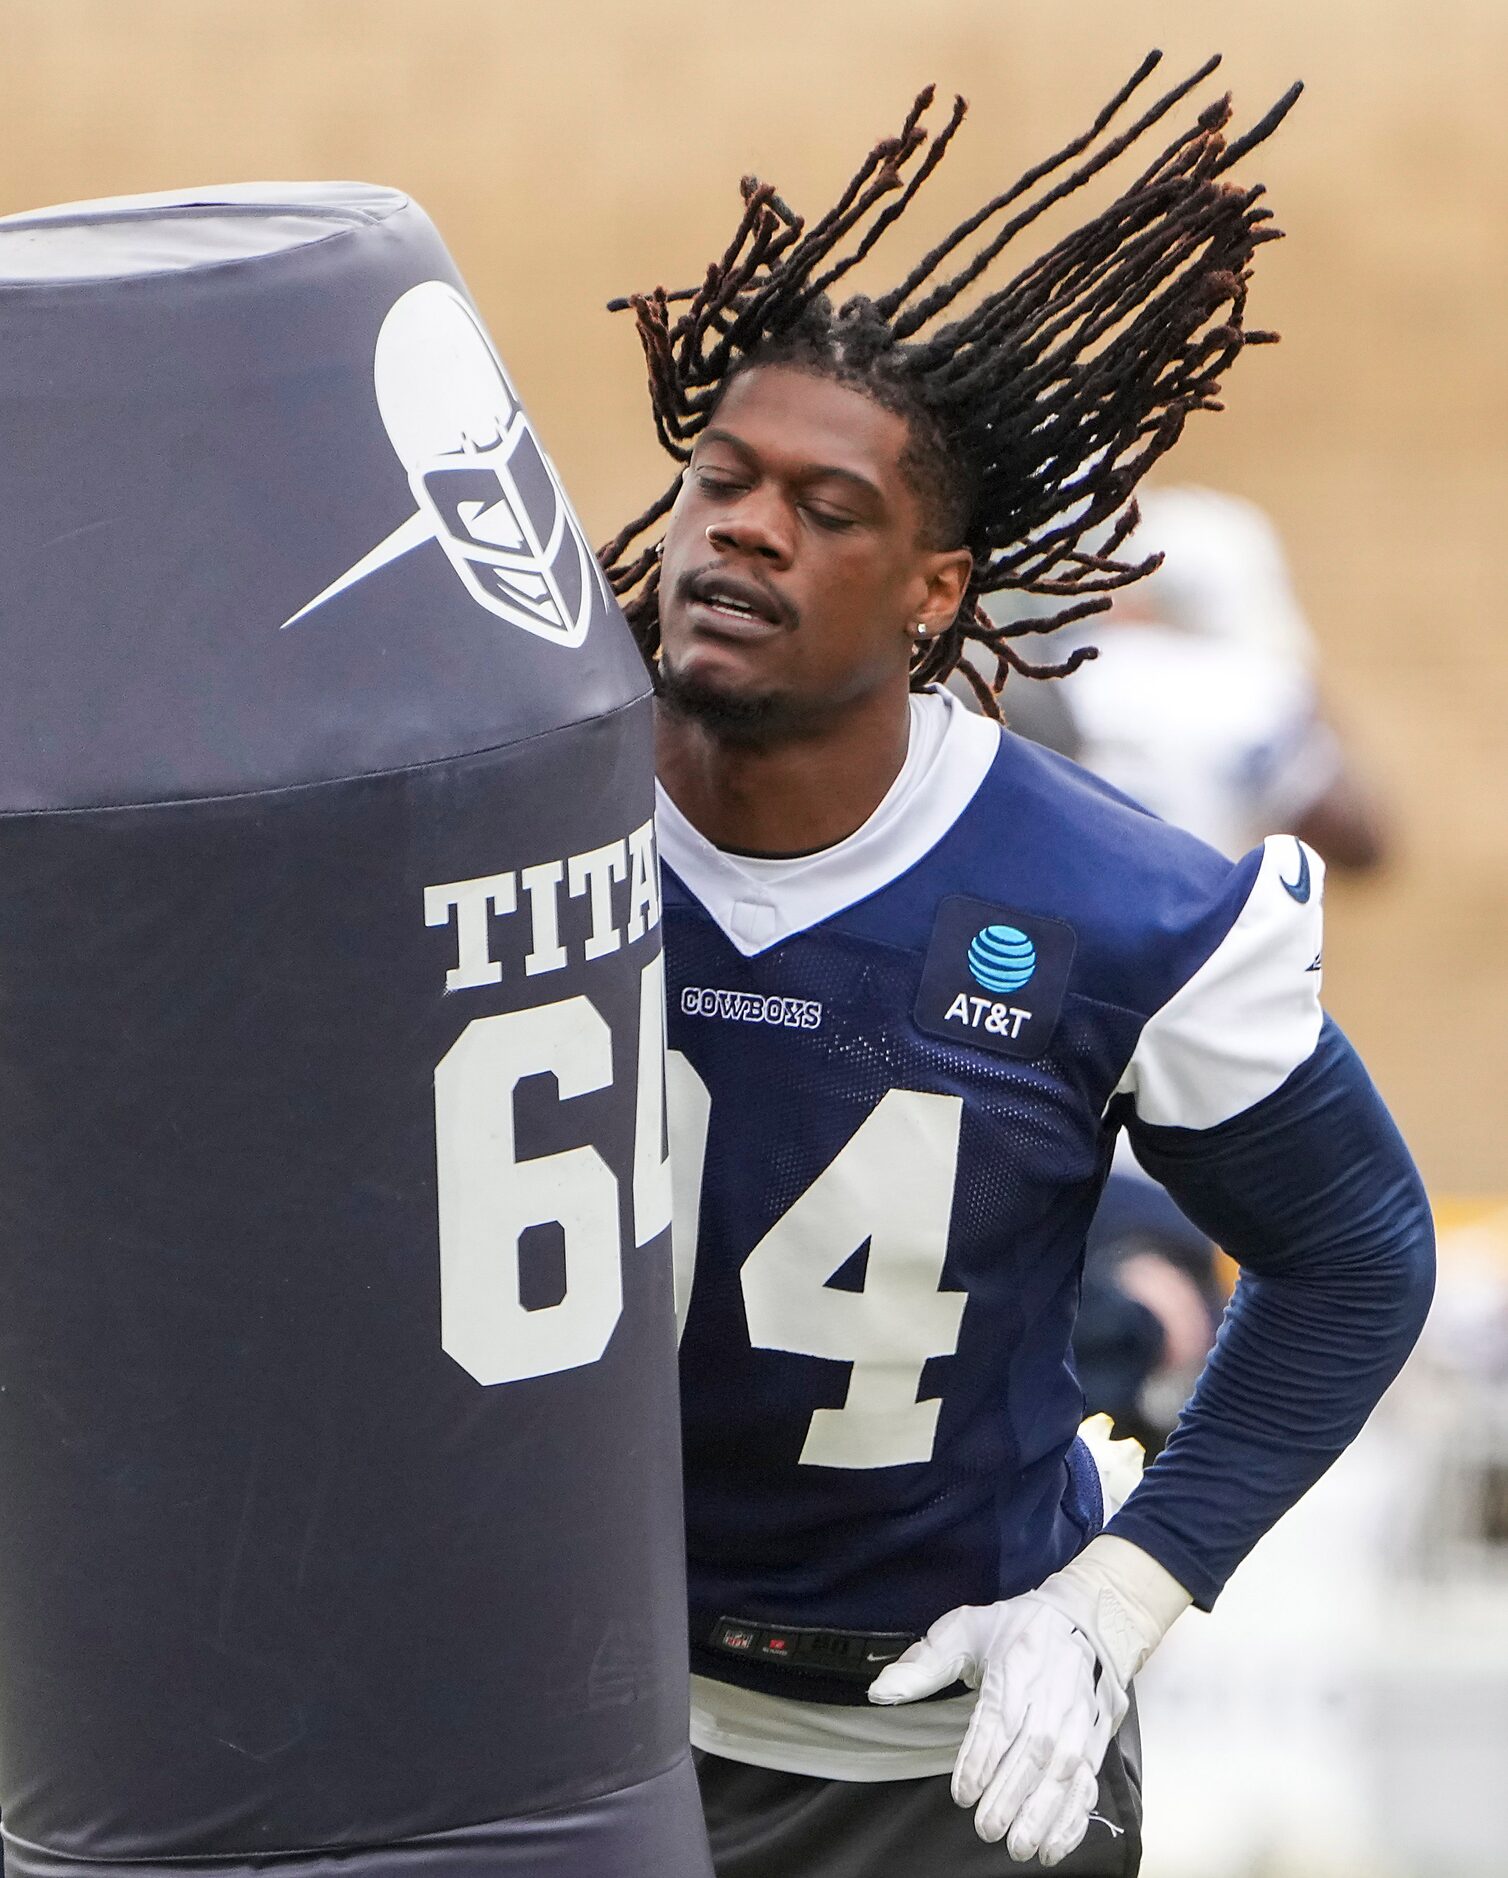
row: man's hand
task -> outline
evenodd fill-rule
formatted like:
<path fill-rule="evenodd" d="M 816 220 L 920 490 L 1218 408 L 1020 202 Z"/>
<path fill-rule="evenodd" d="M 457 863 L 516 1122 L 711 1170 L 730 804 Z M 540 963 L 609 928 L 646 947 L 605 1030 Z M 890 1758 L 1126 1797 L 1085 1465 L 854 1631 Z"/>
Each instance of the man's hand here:
<path fill-rule="evenodd" d="M 1037 1592 L 988 1606 L 959 1608 L 945 1615 L 870 1687 L 870 1700 L 884 1704 L 914 1700 L 962 1680 L 980 1692 L 954 1771 L 951 1790 L 958 1805 L 975 1807 L 975 1829 L 986 1842 L 1008 1836 L 1007 1851 L 1018 1861 L 1038 1855 L 1045 1866 L 1055 1865 L 1082 1841 L 1097 1791 L 1098 1770 L 1112 1733 L 1126 1712 L 1126 1690 L 1109 1675 L 1096 1679 L 1096 1655 L 1090 1642 L 1061 1611 Z"/>
<path fill-rule="evenodd" d="M 1054 1866 L 1074 1850 L 1086 1834 L 1106 1747 L 1127 1711 L 1131 1679 L 1190 1599 L 1187 1591 L 1147 1554 L 1123 1540 L 1102 1536 L 1037 1590 L 989 1606 L 963 1607 L 948 1613 L 870 1685 L 869 1700 L 884 1705 L 917 1700 L 962 1680 L 980 1692 L 955 1768 L 951 1788 L 958 1805 L 975 1807 L 975 1829 L 986 1842 L 1006 1838 L 1010 1857 Z"/>

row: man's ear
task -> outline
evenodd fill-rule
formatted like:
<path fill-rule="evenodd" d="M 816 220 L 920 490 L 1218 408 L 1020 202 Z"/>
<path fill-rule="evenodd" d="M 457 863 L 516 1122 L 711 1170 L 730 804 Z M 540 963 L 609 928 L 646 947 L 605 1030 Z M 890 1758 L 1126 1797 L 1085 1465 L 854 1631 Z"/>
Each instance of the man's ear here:
<path fill-rule="evenodd" d="M 917 613 L 917 623 L 926 627 L 928 637 L 935 638 L 953 624 L 963 600 L 973 568 L 973 557 L 966 548 L 930 554 L 925 572 L 926 598 Z"/>

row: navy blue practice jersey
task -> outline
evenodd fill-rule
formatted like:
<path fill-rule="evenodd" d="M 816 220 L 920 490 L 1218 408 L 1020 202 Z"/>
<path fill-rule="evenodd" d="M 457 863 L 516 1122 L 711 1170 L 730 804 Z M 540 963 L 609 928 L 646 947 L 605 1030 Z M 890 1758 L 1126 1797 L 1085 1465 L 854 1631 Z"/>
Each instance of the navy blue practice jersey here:
<path fill-rule="evenodd" d="M 716 851 L 661 794 L 686 1467 L 694 1666 L 705 1674 L 795 1693 L 853 1699 L 817 1674 L 794 1678 L 738 1652 L 763 1624 L 916 1636 L 947 1609 L 1029 1589 L 1078 1549 L 1100 1519 L 1092 1473 L 1074 1462 L 1082 1398 L 1068 1355 L 1086 1232 L 1105 1178 L 1117 1123 L 1209 1130 L 1271 1094 L 1314 1049 L 1318 1035 L 1320 862 L 1287 836 L 1233 864 L 1058 758 L 931 694 L 913 701 L 912 755 L 884 804 L 851 840 L 802 861 L 760 862 Z"/>

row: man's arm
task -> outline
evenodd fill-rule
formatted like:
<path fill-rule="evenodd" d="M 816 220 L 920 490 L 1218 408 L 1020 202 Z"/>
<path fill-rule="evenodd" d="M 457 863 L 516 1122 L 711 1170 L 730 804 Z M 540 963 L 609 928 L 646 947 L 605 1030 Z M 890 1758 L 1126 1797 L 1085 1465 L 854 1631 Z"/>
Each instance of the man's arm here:
<path fill-rule="evenodd" d="M 1352 1440 L 1418 1336 L 1433 1290 L 1433 1233 L 1427 1199 L 1411 1158 L 1364 1068 L 1341 1032 L 1327 1019 L 1314 1053 L 1270 1097 L 1218 1127 L 1200 1131 L 1127 1121 L 1139 1160 L 1172 1193 L 1186 1213 L 1236 1259 L 1244 1271 L 1206 1369 L 1165 1450 L 1108 1530 L 1146 1549 L 1207 1607 L 1239 1560 Z"/>

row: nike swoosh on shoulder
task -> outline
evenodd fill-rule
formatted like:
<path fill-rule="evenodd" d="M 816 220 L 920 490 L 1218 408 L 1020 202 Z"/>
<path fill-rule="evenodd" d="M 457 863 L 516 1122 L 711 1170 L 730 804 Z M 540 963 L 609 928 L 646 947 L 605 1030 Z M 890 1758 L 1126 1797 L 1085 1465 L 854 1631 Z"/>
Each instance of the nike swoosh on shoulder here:
<path fill-rule="evenodd" d="M 1310 867 L 1307 853 L 1302 844 L 1296 840 L 1299 858 L 1299 870 L 1297 880 L 1291 881 L 1279 874 L 1280 883 L 1293 900 L 1301 904 L 1309 900 L 1311 889 L 1311 880 Z"/>

